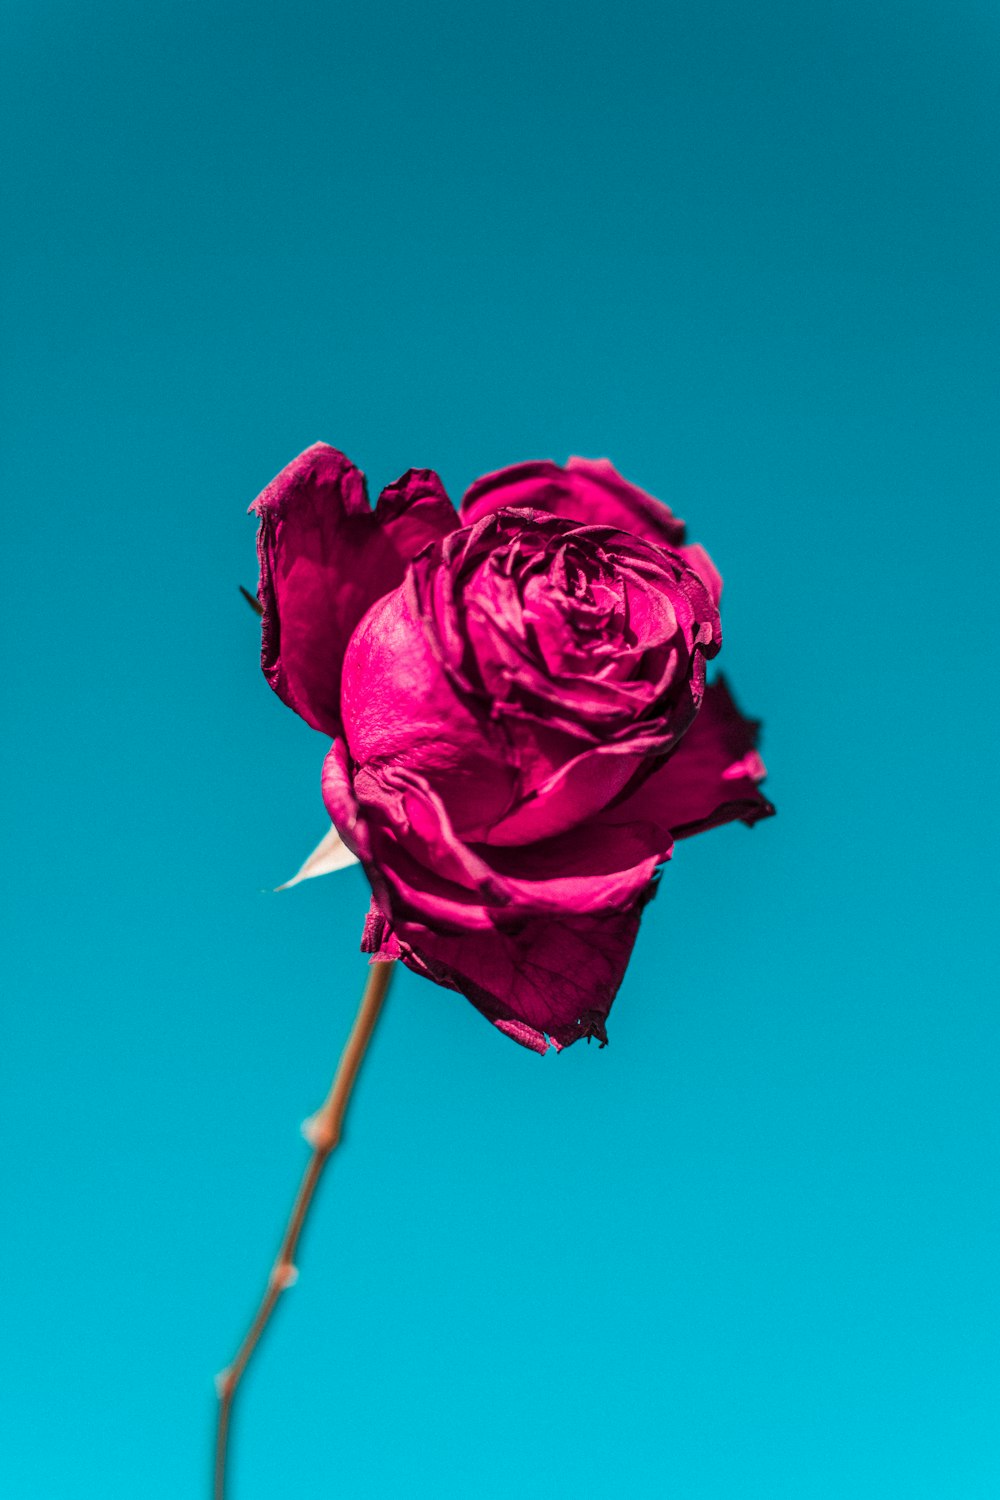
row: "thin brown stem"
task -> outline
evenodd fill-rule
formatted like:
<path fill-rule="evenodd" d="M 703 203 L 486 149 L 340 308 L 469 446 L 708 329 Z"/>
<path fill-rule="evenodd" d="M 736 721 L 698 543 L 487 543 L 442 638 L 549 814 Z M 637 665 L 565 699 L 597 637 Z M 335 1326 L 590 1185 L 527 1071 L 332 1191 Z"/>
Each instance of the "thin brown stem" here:
<path fill-rule="evenodd" d="M 225 1500 L 228 1441 L 236 1392 L 252 1356 L 265 1331 L 281 1294 L 296 1281 L 295 1253 L 325 1164 L 340 1141 L 344 1118 L 356 1077 L 379 1016 L 394 965 L 389 961 L 371 964 L 369 976 L 355 1022 L 341 1057 L 329 1094 L 318 1112 L 302 1128 L 314 1151 L 303 1176 L 261 1303 L 232 1363 L 216 1377 L 219 1401 L 214 1470 L 214 1500 Z"/>

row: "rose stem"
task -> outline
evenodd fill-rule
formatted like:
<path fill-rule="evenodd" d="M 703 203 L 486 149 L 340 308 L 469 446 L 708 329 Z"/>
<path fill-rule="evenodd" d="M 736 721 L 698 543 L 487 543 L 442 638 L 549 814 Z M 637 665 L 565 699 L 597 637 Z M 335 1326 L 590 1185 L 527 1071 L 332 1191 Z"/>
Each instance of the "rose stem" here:
<path fill-rule="evenodd" d="M 307 1121 L 302 1129 L 314 1151 L 301 1181 L 278 1254 L 271 1269 L 263 1298 L 232 1363 L 216 1377 L 219 1402 L 215 1449 L 214 1500 L 225 1500 L 228 1437 L 237 1388 L 283 1291 L 296 1282 L 295 1254 L 324 1166 L 339 1142 L 346 1110 L 357 1075 L 384 1001 L 393 968 L 393 962 L 377 962 L 370 965 L 369 976 L 353 1026 L 344 1049 L 328 1096 L 318 1112 Z"/>

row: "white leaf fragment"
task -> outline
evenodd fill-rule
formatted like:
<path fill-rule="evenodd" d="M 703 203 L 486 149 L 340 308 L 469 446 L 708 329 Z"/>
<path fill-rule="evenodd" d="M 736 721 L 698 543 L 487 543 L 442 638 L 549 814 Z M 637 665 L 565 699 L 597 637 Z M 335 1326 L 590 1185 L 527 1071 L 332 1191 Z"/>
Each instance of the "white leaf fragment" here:
<path fill-rule="evenodd" d="M 346 868 L 358 862 L 357 857 L 345 845 L 335 827 L 331 827 L 315 850 L 311 853 L 294 876 L 276 889 L 281 890 L 290 888 L 303 881 Z"/>

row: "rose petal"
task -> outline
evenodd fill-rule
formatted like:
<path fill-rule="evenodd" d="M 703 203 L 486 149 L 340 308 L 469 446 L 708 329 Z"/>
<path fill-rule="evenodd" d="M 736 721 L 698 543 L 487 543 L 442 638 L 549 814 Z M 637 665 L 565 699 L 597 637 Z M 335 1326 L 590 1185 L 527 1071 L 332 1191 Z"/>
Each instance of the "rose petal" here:
<path fill-rule="evenodd" d="M 563 765 L 509 813 L 485 830 L 484 841 L 497 846 L 522 845 L 555 836 L 593 817 L 624 789 L 643 764 L 642 750 L 636 751 L 634 739 L 600 746 L 573 758 Z"/>
<path fill-rule="evenodd" d="M 335 827 L 331 827 L 314 851 L 309 856 L 294 876 L 276 889 L 281 890 L 288 889 L 305 880 L 314 878 L 346 868 L 358 862 L 357 857 L 344 843 Z"/>
<path fill-rule="evenodd" d="M 698 544 L 692 544 L 678 549 L 690 568 L 697 573 L 704 584 L 714 604 L 718 607 L 722 591 L 722 578 L 705 548 Z"/>
<path fill-rule="evenodd" d="M 398 480 L 384 488 L 379 497 L 375 510 L 376 517 L 391 537 L 394 550 L 406 564 L 429 544 L 455 530 L 460 522 L 438 475 L 434 471 L 425 469 L 410 469 Z"/>
<path fill-rule="evenodd" d="M 760 724 L 742 716 L 721 676 L 706 688 L 699 712 L 681 742 L 664 764 L 606 814 L 611 821 L 645 819 L 679 839 L 737 819 L 749 825 L 774 813 L 774 807 L 757 789 L 767 770 L 755 748 Z"/>
<path fill-rule="evenodd" d="M 401 949 L 393 931 L 373 896 L 365 923 L 361 944 L 361 951 L 370 955 L 370 963 L 395 961 L 401 957 Z"/>
<path fill-rule="evenodd" d="M 509 927 L 533 915 L 619 911 L 632 904 L 653 878 L 657 866 L 669 856 L 673 838 L 647 821 L 608 823 L 574 829 L 536 843 L 507 847 L 470 844 L 457 835 L 444 802 L 425 778 L 406 767 L 364 767 L 349 785 L 340 749 L 335 744 L 324 767 L 323 786 L 329 812 L 348 830 L 351 843 L 357 847 L 372 880 L 385 894 L 385 909 L 396 920 L 406 917 L 423 924 L 464 931 Z"/>
<path fill-rule="evenodd" d="M 470 524 L 503 507 L 525 507 L 544 510 L 585 523 L 613 526 L 661 545 L 679 546 L 684 541 L 685 523 L 673 515 L 668 506 L 624 479 L 609 461 L 571 457 L 565 469 L 549 461 L 530 462 L 510 467 L 479 478 L 468 490 L 459 508 L 464 524 Z"/>
<path fill-rule="evenodd" d="M 374 513 L 369 507 L 363 475 L 343 454 L 325 444 L 315 444 L 286 467 L 249 508 L 259 516 L 258 551 L 261 572 L 258 595 L 262 609 L 262 667 L 270 685 L 284 701 L 314 727 L 334 736 L 340 725 L 340 680 L 344 652 L 355 626 L 373 602 L 400 583 L 409 560 L 429 542 L 448 534 L 459 523 L 439 481 L 430 471 L 412 471 L 383 493 Z"/>
<path fill-rule="evenodd" d="M 353 756 L 358 762 L 401 763 L 423 773 L 442 794 L 457 832 L 466 839 L 507 845 L 547 838 L 587 818 L 624 790 L 647 757 L 665 754 L 695 716 L 704 681 L 704 659 L 719 650 L 718 610 L 702 578 L 679 553 L 605 526 L 585 525 L 548 513 L 503 510 L 453 534 L 413 565 L 403 586 L 378 602 L 356 629 L 347 654 L 342 699 L 346 732 Z M 622 585 L 613 600 L 628 619 L 628 638 L 614 654 L 619 673 L 604 671 L 599 654 L 586 662 L 590 670 L 554 672 L 535 648 L 544 637 L 552 658 L 574 638 L 558 612 L 575 602 L 555 589 L 550 602 L 551 577 L 571 549 Z M 503 562 L 527 555 L 546 558 L 546 570 L 528 576 L 529 611 L 524 614 L 516 570 Z"/>
<path fill-rule="evenodd" d="M 596 1037 L 603 1046 L 607 1040 L 605 1022 L 630 958 L 639 928 L 641 901 L 627 911 L 600 916 L 544 918 L 527 921 L 514 933 L 447 933 L 394 922 L 393 927 L 403 961 L 413 972 L 465 995 L 487 1019 L 520 1044 L 544 1052 L 546 1035 L 558 1050 L 584 1038 Z"/>
<path fill-rule="evenodd" d="M 412 587 L 406 585 L 375 603 L 354 632 L 345 657 L 342 693 L 344 730 L 353 760 L 362 765 L 374 757 L 382 767 L 399 762 L 425 776 L 446 796 L 451 819 L 463 834 L 502 817 L 513 803 L 519 782 L 508 760 L 508 742 L 501 727 L 476 714 L 468 701 L 460 698 L 428 641 Z"/>

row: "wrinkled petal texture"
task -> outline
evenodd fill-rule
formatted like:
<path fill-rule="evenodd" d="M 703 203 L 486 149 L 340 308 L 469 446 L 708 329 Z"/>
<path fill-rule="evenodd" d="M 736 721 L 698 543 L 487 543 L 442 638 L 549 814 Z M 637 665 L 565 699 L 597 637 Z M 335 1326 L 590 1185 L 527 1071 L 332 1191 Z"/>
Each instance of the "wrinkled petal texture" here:
<path fill-rule="evenodd" d="M 462 993 L 502 1032 L 524 1046 L 543 1054 L 551 1043 L 558 1051 L 577 1040 L 595 1038 L 603 1045 L 607 1042 L 606 1019 L 632 952 L 640 923 L 640 905 L 628 911 L 597 917 L 564 916 L 558 919 L 530 920 L 514 933 L 485 933 L 474 937 L 413 928 L 417 948 L 394 932 L 379 954 L 396 953 L 413 971 L 442 986 Z M 393 930 L 384 925 L 381 940 Z"/>
<path fill-rule="evenodd" d="M 424 977 L 463 994 L 507 1036 L 539 1052 L 584 1038 L 606 1042 L 605 1021 L 633 950 L 641 915 L 676 840 L 738 818 L 749 825 L 774 811 L 762 794 L 756 723 L 743 717 L 722 678 L 706 685 L 706 662 L 720 650 L 719 575 L 704 549 L 685 543 L 684 522 L 601 460 L 522 464 L 476 481 L 463 500 L 459 520 L 431 471 L 410 471 L 370 509 L 362 474 L 337 450 L 317 444 L 282 472 L 258 500 L 264 671 L 283 700 L 334 740 L 322 773 L 326 808 L 346 847 L 361 859 L 374 893 L 362 945 L 374 958 L 399 959 Z"/>
<path fill-rule="evenodd" d="M 668 506 L 623 478 L 609 461 L 571 457 L 564 469 L 549 461 L 531 462 L 505 468 L 476 480 L 466 493 L 459 508 L 463 523 L 470 524 L 502 508 L 523 507 L 539 509 L 582 522 L 616 527 L 658 545 L 666 545 L 681 552 L 718 603 L 723 582 L 707 552 L 699 544 L 684 546 L 686 527 L 684 521 L 674 516 Z"/>
<path fill-rule="evenodd" d="M 516 849 L 465 845 L 455 838 L 443 807 L 426 784 L 387 787 L 383 781 L 359 775 L 352 789 L 345 744 L 334 745 L 323 770 L 327 810 L 366 864 L 375 894 L 373 905 L 388 947 L 380 956 L 399 957 L 417 973 L 464 994 L 505 1033 L 533 1050 L 544 1051 L 546 1034 L 558 1048 L 587 1035 L 606 1041 L 604 1024 L 635 944 L 641 910 L 652 894 L 659 866 L 670 856 L 674 840 L 738 819 L 749 825 L 775 811 L 758 789 L 766 770 L 755 747 L 759 725 L 741 716 L 725 682 L 720 678 L 707 688 L 699 715 L 674 752 L 658 768 L 586 824 L 566 834 Z"/>
<path fill-rule="evenodd" d="M 725 679 L 720 676 L 707 687 L 698 716 L 676 750 L 656 769 L 618 801 L 609 816 L 668 830 L 677 840 L 738 819 L 749 826 L 774 813 L 774 807 L 758 789 L 767 772 L 757 749 L 760 722 L 745 718 L 737 708 Z"/>
<path fill-rule="evenodd" d="M 260 576 L 258 596 L 262 609 L 262 667 L 267 680 L 283 701 L 314 727 L 332 736 L 340 726 L 340 683 L 344 653 L 353 630 L 371 603 L 400 584 L 408 563 L 423 547 L 454 529 L 458 519 L 437 476 L 430 471 L 413 470 L 383 492 L 374 513 L 369 506 L 364 476 L 343 454 L 324 444 L 315 444 L 284 469 L 250 507 L 259 518 L 258 545 Z"/>
<path fill-rule="evenodd" d="M 359 776 L 352 788 L 348 747 L 338 740 L 324 764 L 323 789 L 329 813 L 368 871 L 375 898 L 363 946 L 377 957 L 400 957 L 415 972 L 462 993 L 513 1039 L 544 1052 L 547 1035 L 557 1047 L 589 1035 L 606 1041 L 604 1023 L 635 943 L 641 909 L 652 892 L 657 866 L 670 852 L 670 834 L 624 821 L 577 830 L 524 851 L 496 850 L 457 842 L 440 801 L 419 778 L 391 778 L 389 785 Z"/>
<path fill-rule="evenodd" d="M 402 587 L 381 599 L 361 622 L 347 650 L 342 697 L 345 733 L 357 763 L 419 770 L 445 802 L 457 838 L 474 843 L 524 845 L 568 831 L 604 808 L 654 756 L 662 756 L 679 740 L 695 717 L 705 685 L 705 661 L 718 650 L 719 611 L 700 577 L 677 553 L 607 527 L 586 526 L 541 511 L 502 511 L 453 533 L 414 562 Z"/>
<path fill-rule="evenodd" d="M 666 505 L 624 479 L 607 460 L 587 460 L 573 456 L 564 469 L 549 461 L 522 463 L 479 478 L 466 493 L 459 508 L 463 524 L 470 525 L 497 510 L 507 508 L 541 509 L 586 524 L 610 525 L 643 537 L 652 542 L 678 546 L 684 541 L 685 525 Z"/>

